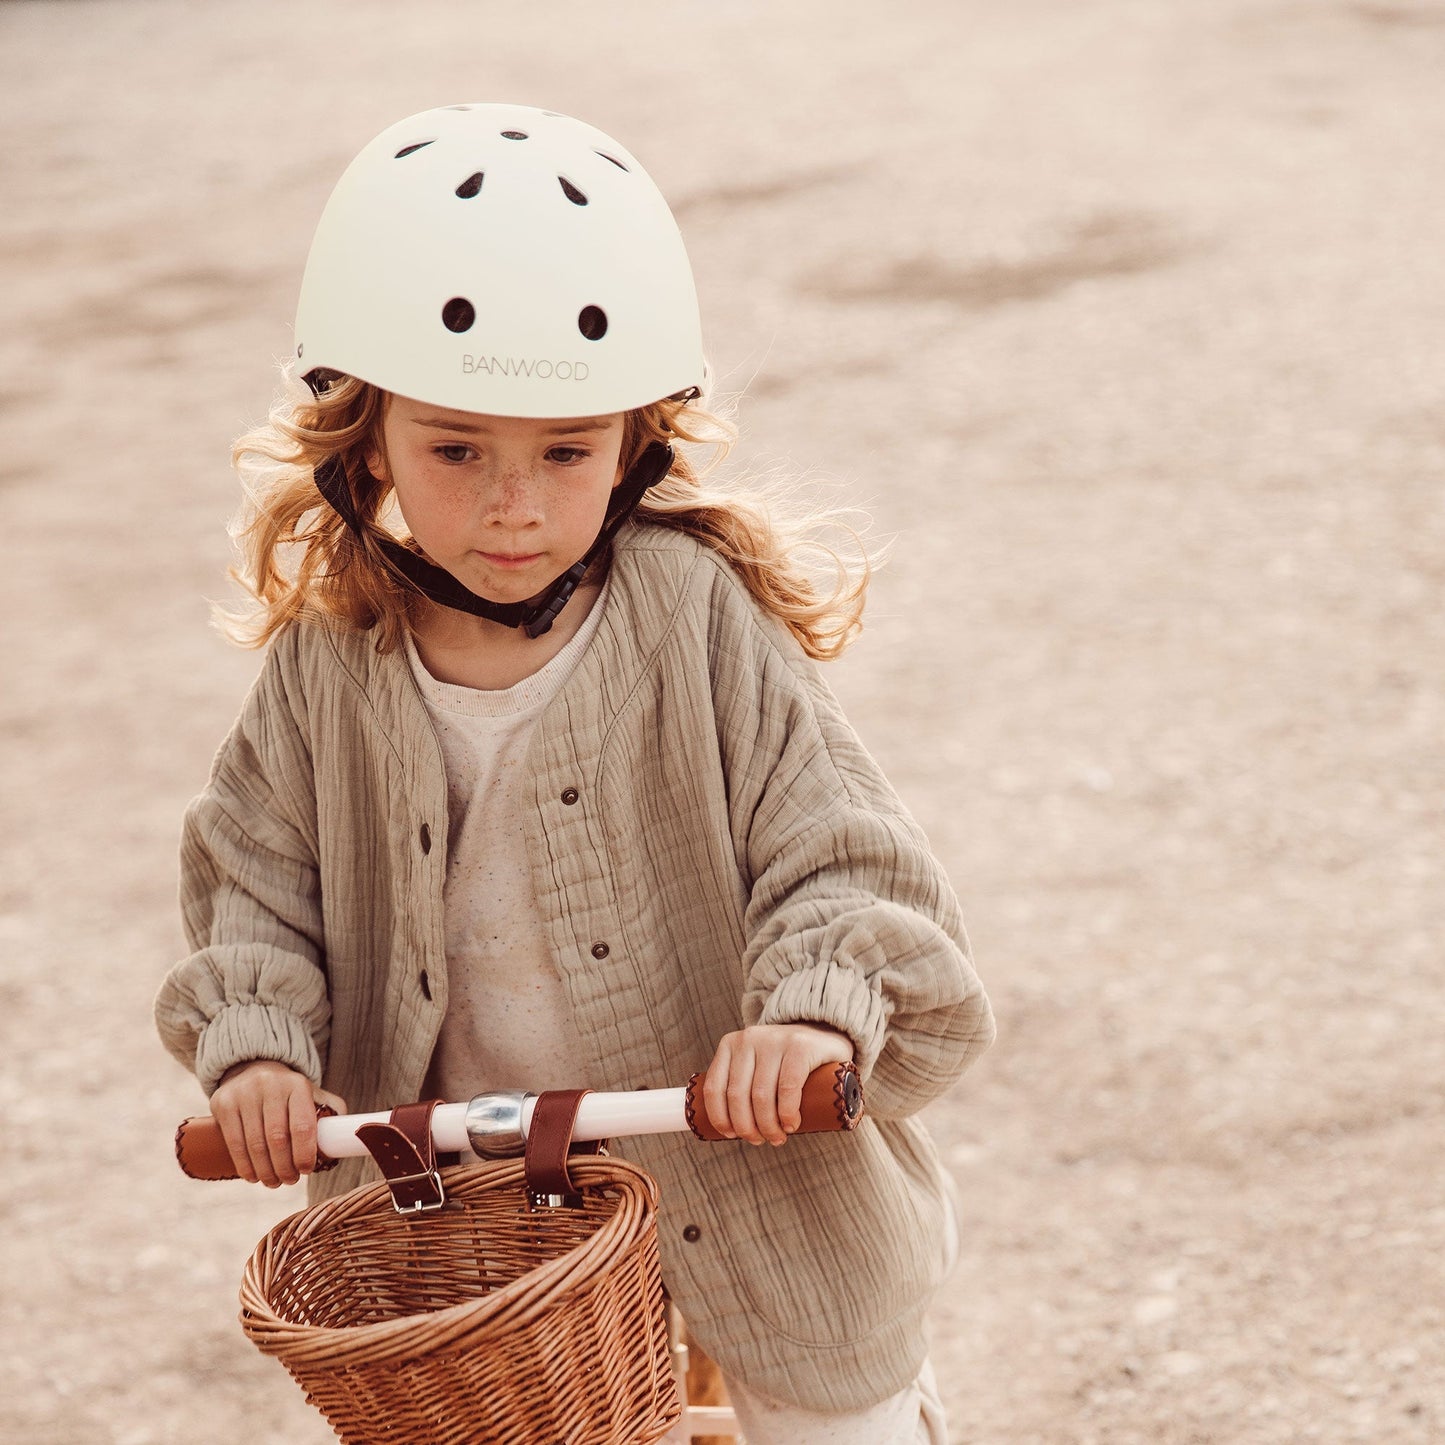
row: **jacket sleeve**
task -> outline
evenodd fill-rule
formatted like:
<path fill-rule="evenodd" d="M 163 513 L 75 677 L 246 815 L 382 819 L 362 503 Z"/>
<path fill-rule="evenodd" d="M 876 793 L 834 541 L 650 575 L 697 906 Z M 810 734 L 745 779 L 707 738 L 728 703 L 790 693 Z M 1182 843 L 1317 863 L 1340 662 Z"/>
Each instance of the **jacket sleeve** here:
<path fill-rule="evenodd" d="M 155 1002 L 156 1024 L 166 1048 L 195 1073 L 208 1096 L 230 1066 L 253 1059 L 278 1059 L 320 1084 L 330 1016 L 324 965 L 323 928 L 317 863 L 315 789 L 296 665 L 295 630 L 279 639 L 214 763 L 208 786 L 186 811 L 181 851 L 181 910 L 190 954 L 169 973 Z"/>
<path fill-rule="evenodd" d="M 921 831 L 854 733 L 814 665 L 791 642 L 755 621 L 750 648 L 727 648 L 728 683 L 717 692 L 736 856 L 751 886 L 746 919 L 744 1019 L 748 1024 L 810 1021 L 827 1024 L 852 1037 L 871 1112 L 882 1118 L 913 1113 L 948 1088 L 994 1039 L 994 1019 L 972 961 L 955 893 Z"/>

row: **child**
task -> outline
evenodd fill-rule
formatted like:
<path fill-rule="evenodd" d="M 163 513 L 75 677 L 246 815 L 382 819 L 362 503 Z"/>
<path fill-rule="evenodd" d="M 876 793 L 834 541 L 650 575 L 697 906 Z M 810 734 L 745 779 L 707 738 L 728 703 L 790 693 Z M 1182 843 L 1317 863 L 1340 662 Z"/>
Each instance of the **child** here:
<path fill-rule="evenodd" d="M 696 1337 L 722 1367 L 751 1445 L 946 1440 L 926 1361 L 922 1317 L 945 1268 L 952 1224 L 944 1173 L 913 1113 L 950 1086 L 993 1037 L 951 888 L 918 829 L 849 728 L 811 661 L 839 653 L 857 627 L 864 584 L 845 578 L 828 594 L 801 572 L 782 529 L 758 505 L 706 490 L 670 442 L 717 435 L 698 403 L 704 372 L 694 286 L 676 223 L 639 163 L 603 133 L 561 115 L 509 105 L 431 110 L 386 130 L 348 168 L 321 218 L 301 289 L 294 365 L 311 390 L 284 403 L 236 452 L 272 461 L 242 537 L 266 664 L 185 823 L 181 903 L 192 954 L 171 972 L 156 1005 L 163 1040 L 200 1077 L 242 1176 L 275 1187 L 315 1168 L 315 1101 L 365 1110 L 504 1087 L 667 1088 L 706 1065 L 705 1105 L 716 1126 L 757 1149 L 648 1138 L 621 1143 L 660 1182 L 663 1275 Z M 870 1117 L 855 1135 L 794 1137 L 801 1082 L 817 1065 L 853 1058 L 864 1076 Z M 313 1200 L 361 1182 L 361 1161 L 310 1177 Z"/>

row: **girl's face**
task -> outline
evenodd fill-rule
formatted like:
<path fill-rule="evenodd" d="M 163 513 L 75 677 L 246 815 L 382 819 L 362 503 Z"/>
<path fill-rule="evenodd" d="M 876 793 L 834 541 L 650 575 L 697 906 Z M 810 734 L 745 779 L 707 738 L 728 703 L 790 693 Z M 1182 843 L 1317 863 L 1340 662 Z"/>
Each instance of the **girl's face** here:
<path fill-rule="evenodd" d="M 586 554 L 604 523 L 611 494 L 621 477 L 620 455 L 624 426 L 624 414 L 559 420 L 500 417 L 452 410 L 389 394 L 384 409 L 380 444 L 366 458 L 375 476 L 392 484 L 404 520 L 426 556 L 476 594 L 503 603 L 529 601 Z"/>

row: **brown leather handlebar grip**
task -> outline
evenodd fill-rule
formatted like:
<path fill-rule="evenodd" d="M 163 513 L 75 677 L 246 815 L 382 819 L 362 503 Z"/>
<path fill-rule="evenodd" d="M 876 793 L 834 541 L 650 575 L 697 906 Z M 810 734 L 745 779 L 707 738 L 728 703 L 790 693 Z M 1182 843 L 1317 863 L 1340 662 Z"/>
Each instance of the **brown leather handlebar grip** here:
<path fill-rule="evenodd" d="M 181 1170 L 190 1177 L 205 1180 L 227 1180 L 239 1177 L 220 1127 L 212 1115 L 187 1118 L 177 1129 L 175 1139 L 176 1158 Z M 315 1172 L 322 1172 L 335 1166 L 338 1161 L 329 1158 L 319 1152 Z M 336 1111 L 328 1105 L 316 1105 L 317 1119 L 334 1115 Z"/>
<path fill-rule="evenodd" d="M 802 1123 L 796 1133 L 811 1133 L 854 1130 L 863 1117 L 864 1106 L 861 1082 L 855 1063 L 849 1062 L 822 1066 L 809 1075 L 803 1086 L 801 1106 Z M 715 1129 L 707 1115 L 702 1096 L 702 1074 L 693 1074 L 687 1086 L 686 1115 L 689 1127 L 699 1139 L 717 1141 L 725 1137 Z"/>

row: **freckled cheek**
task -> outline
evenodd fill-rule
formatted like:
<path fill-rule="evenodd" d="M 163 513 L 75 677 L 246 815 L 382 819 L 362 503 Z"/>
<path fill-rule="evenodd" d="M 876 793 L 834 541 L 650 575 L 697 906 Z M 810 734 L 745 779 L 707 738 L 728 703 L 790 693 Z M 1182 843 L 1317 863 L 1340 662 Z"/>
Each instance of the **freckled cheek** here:
<path fill-rule="evenodd" d="M 475 489 L 459 481 L 440 484 L 433 490 L 431 500 L 433 513 L 449 523 L 459 523 L 471 515 L 477 508 L 477 497 Z"/>
<path fill-rule="evenodd" d="M 429 534 L 434 540 L 457 527 L 467 518 L 472 499 L 464 488 L 451 484 L 398 489 L 397 499 L 403 515 L 414 535 L 425 543 Z"/>

